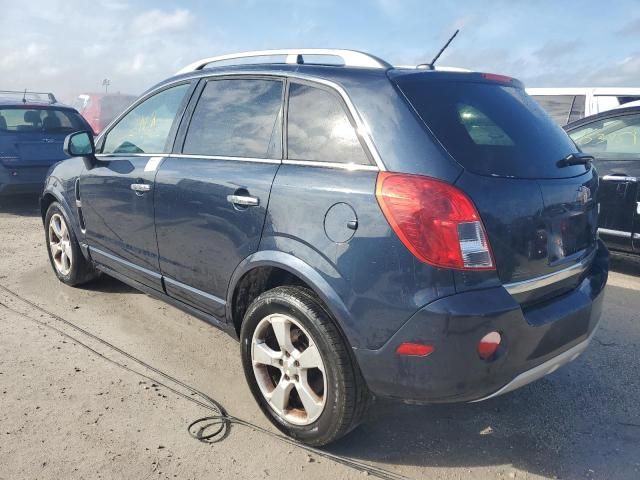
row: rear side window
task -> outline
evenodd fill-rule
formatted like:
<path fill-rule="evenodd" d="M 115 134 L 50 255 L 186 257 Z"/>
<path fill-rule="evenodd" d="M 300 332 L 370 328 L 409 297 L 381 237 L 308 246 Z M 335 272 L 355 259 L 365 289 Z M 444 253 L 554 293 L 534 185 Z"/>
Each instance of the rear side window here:
<path fill-rule="evenodd" d="M 70 110 L 54 109 L 50 108 L 44 109 L 24 108 L 4 108 L 0 109 L 0 130 L 15 132 L 69 133 L 80 130 L 84 130 L 87 128 L 81 118 L 76 112 Z"/>
<path fill-rule="evenodd" d="M 338 97 L 326 90 L 299 84 L 292 83 L 289 92 L 288 121 L 288 159 L 349 164 L 365 164 L 369 163 L 355 131 Z"/>
<path fill-rule="evenodd" d="M 566 134 L 523 89 L 494 83 L 431 78 L 412 76 L 397 78 L 398 84 L 427 126 L 452 157 L 469 171 L 483 175 L 529 178 L 563 178 L 585 173 L 584 166 L 572 166 L 560 168 L 557 163 L 569 154 L 578 150 Z"/>
<path fill-rule="evenodd" d="M 564 125 L 568 123 L 575 97 L 574 95 L 537 95 L 533 97 L 543 108 L 556 123 L 560 125 Z"/>
<path fill-rule="evenodd" d="M 281 158 L 281 115 L 283 82 L 278 80 L 248 79 L 210 80 L 205 87 L 194 111 L 183 148 L 184 154 L 259 158 Z"/>
<path fill-rule="evenodd" d="M 165 90 L 147 99 L 125 115 L 107 134 L 102 153 L 132 154 L 155 153 L 164 153 L 169 151 L 168 141 L 170 132 L 178 111 L 189 88 L 190 84 L 182 84 Z"/>
<path fill-rule="evenodd" d="M 582 151 L 593 155 L 600 160 L 640 160 L 640 114 L 634 114 L 599 120 L 579 127 L 571 131 L 569 135 Z"/>

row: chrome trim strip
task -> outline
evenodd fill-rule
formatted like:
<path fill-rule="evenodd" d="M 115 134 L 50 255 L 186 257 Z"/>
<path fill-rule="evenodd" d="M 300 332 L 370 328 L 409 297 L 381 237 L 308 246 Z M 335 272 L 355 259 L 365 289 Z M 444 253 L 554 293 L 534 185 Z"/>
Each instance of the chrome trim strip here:
<path fill-rule="evenodd" d="M 523 281 L 504 284 L 504 288 L 512 295 L 535 290 L 552 284 L 583 273 L 590 264 L 596 252 L 594 251 L 579 262 L 564 269 L 541 276 Z"/>
<path fill-rule="evenodd" d="M 640 233 L 634 233 L 633 235 L 633 239 L 640 239 Z"/>
<path fill-rule="evenodd" d="M 599 227 L 598 232 L 603 234 L 613 236 L 625 238 L 631 238 L 633 233 L 629 232 L 610 229 L 600 228 Z"/>
<path fill-rule="evenodd" d="M 163 275 L 163 281 L 177 288 L 190 292 L 199 296 L 203 298 L 223 306 L 226 305 L 226 301 L 212 294 L 207 293 L 183 283 L 177 281 Z"/>
<path fill-rule="evenodd" d="M 88 248 L 91 255 L 97 254 L 112 260 L 129 268 L 143 273 L 149 277 L 159 280 L 163 277 L 159 273 L 152 271 L 116 256 L 91 246 L 88 247 Z"/>
<path fill-rule="evenodd" d="M 639 182 L 637 177 L 628 176 L 616 175 L 606 175 L 602 177 L 602 180 L 609 181 L 634 182 L 633 183 Z"/>
<path fill-rule="evenodd" d="M 345 65 L 352 67 L 381 68 L 386 69 L 393 68 L 390 64 L 383 60 L 367 53 L 353 50 L 335 49 L 301 48 L 299 49 L 276 49 L 253 51 L 234 53 L 204 58 L 196 61 L 184 67 L 175 74 L 178 75 L 199 70 L 209 64 L 217 62 L 240 59 L 273 56 L 286 56 L 286 64 L 297 64 L 298 56 L 311 55 L 332 56 L 341 58 Z"/>
<path fill-rule="evenodd" d="M 97 144 L 101 141 L 103 136 L 109 132 L 111 128 L 115 125 L 130 111 L 145 100 L 161 90 L 168 88 L 174 84 L 197 79 L 215 77 L 225 77 L 264 76 L 278 78 L 288 78 L 304 80 L 330 87 L 339 94 L 347 106 L 351 115 L 356 123 L 357 132 L 360 134 L 368 148 L 377 166 L 380 171 L 386 171 L 386 168 L 374 143 L 370 135 L 370 130 L 368 126 L 360 116 L 349 96 L 341 86 L 334 82 L 309 75 L 294 72 L 266 70 L 258 70 L 249 72 L 206 72 L 198 71 L 198 73 L 177 79 L 173 82 L 163 84 L 147 92 L 144 96 L 137 99 L 134 103 L 111 122 L 100 134 L 96 139 L 95 143 Z M 128 154 L 134 156 L 158 156 L 167 154 L 156 153 L 151 154 Z M 97 154 L 100 155 L 114 155 L 112 154 Z"/>
<path fill-rule="evenodd" d="M 578 344 L 566 351 L 561 353 L 555 357 L 533 368 L 518 375 L 506 385 L 494 393 L 482 398 L 475 400 L 469 403 L 475 403 L 484 401 L 512 391 L 522 387 L 556 371 L 560 367 L 576 359 L 589 345 L 597 329 L 595 329 L 586 340 Z"/>
<path fill-rule="evenodd" d="M 341 169 L 345 170 L 354 171 L 379 171 L 378 167 L 372 165 L 350 164 L 339 163 L 329 162 L 307 161 L 301 160 L 283 160 L 282 162 L 283 164 L 304 166 L 315 167 L 321 167 Z"/>
<path fill-rule="evenodd" d="M 282 161 L 278 159 L 251 158 L 249 157 L 235 157 L 225 156 L 205 155 L 181 154 L 169 154 L 168 157 L 173 158 L 186 158 L 191 159 L 212 160 L 233 161 L 248 162 L 259 163 L 280 164 Z"/>
<path fill-rule="evenodd" d="M 161 156 L 165 157 L 168 155 L 161 153 L 105 153 L 99 153 L 94 155 L 99 158 L 104 157 L 129 157 L 133 156 L 138 157 L 148 157 Z"/>

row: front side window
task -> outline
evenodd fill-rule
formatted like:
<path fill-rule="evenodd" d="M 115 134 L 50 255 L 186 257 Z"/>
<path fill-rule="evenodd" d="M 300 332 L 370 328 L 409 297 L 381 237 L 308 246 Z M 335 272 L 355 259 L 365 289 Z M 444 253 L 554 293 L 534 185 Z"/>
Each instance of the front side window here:
<path fill-rule="evenodd" d="M 195 109 L 186 137 L 183 149 L 184 154 L 259 158 L 281 158 L 281 115 L 283 82 L 279 80 L 251 79 L 210 80 L 206 85 Z"/>
<path fill-rule="evenodd" d="M 87 127 L 75 111 L 51 108 L 35 108 L 21 107 L 19 108 L 4 108 L 0 109 L 0 130 L 5 130 L 13 132 L 37 132 L 50 134 L 57 133 L 68 133 L 80 130 L 85 130 Z"/>
<path fill-rule="evenodd" d="M 176 118 L 177 113 L 190 86 L 189 84 L 182 84 L 165 90 L 147 99 L 137 106 L 123 117 L 107 134 L 102 153 L 130 154 L 135 153 L 144 154 L 165 153 L 171 148 L 167 144 L 172 126 Z"/>
<path fill-rule="evenodd" d="M 338 97 L 325 90 L 300 84 L 291 84 L 289 96 L 288 119 L 288 159 L 340 163 L 368 164 L 369 163 L 355 131 Z"/>
<path fill-rule="evenodd" d="M 599 120 L 580 127 L 570 132 L 570 136 L 581 150 L 592 155 L 601 160 L 640 160 L 640 114 L 635 114 Z"/>

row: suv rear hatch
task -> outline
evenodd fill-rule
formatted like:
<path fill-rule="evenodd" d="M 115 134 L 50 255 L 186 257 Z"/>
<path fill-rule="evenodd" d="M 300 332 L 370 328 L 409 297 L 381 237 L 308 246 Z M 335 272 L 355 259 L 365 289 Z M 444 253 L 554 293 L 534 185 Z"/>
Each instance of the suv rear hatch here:
<path fill-rule="evenodd" d="M 598 182 L 597 174 L 589 164 L 566 165 L 568 155 L 580 153 L 572 141 L 525 92 L 521 83 L 511 78 L 491 74 L 391 71 L 390 76 L 427 127 L 429 132 L 465 170 L 456 183 L 475 203 L 488 234 L 500 280 L 521 303 L 539 301 L 568 291 L 578 284 L 595 251 L 597 234 L 597 205 L 595 201 Z"/>
<path fill-rule="evenodd" d="M 0 108 L 0 163 L 8 168 L 47 167 L 60 160 L 67 158 L 63 152 L 63 143 L 67 134 L 75 131 L 88 129 L 86 125 L 75 111 L 61 108 L 25 105 Z"/>

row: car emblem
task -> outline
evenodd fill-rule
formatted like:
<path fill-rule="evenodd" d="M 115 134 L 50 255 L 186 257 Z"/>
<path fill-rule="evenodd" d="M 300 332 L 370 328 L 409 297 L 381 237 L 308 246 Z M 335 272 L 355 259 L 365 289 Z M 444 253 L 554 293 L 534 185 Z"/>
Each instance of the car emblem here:
<path fill-rule="evenodd" d="M 41 140 L 45 143 L 54 143 L 55 141 L 55 139 L 49 138 L 44 138 Z"/>
<path fill-rule="evenodd" d="M 576 201 L 583 204 L 587 204 L 591 199 L 591 190 L 590 188 L 585 186 L 581 186 L 577 191 Z"/>

